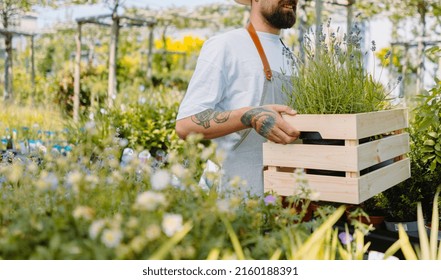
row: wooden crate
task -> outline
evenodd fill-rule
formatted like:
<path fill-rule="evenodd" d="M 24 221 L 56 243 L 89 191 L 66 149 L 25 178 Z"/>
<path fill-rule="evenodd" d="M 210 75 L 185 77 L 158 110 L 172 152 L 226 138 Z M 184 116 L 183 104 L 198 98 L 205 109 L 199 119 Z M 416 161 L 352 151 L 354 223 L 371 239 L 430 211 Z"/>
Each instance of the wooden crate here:
<path fill-rule="evenodd" d="M 305 144 L 300 141 L 285 145 L 268 142 L 263 144 L 264 183 L 264 191 L 274 191 L 278 194 L 288 196 L 298 192 L 298 187 L 293 171 L 297 168 L 305 169 L 309 187 L 319 193 L 319 200 L 343 203 L 359 204 L 375 195 L 388 189 L 410 177 L 410 161 L 405 155 L 409 150 L 409 134 L 403 131 L 408 125 L 407 109 L 394 109 L 384 111 L 355 114 L 329 115 L 309 115 L 283 116 L 288 122 L 302 132 L 318 132 L 323 139 L 335 139 L 344 140 L 343 146 Z M 307 174 L 313 170 L 339 171 L 344 176 Z M 384 166 L 372 171 L 368 170 L 373 166 L 383 162 Z M 373 138 L 377 139 L 361 143 L 360 139 Z"/>

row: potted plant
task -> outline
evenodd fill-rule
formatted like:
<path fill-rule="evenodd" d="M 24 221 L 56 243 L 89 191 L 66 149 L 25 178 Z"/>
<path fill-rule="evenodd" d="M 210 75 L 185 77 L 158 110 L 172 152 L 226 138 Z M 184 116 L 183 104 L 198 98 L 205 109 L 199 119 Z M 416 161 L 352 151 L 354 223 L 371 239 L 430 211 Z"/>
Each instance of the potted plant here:
<path fill-rule="evenodd" d="M 400 248 L 403 253 L 406 260 L 441 260 L 441 252 L 440 233 L 435 230 L 431 230 L 426 233 L 424 227 L 425 217 L 424 219 L 421 203 L 417 203 L 417 215 L 418 231 L 420 238 L 419 246 L 415 249 L 409 241 L 408 234 L 402 224 L 398 225 L 399 238 L 385 253 L 384 259 L 396 253 Z M 438 200 L 440 191 L 441 189 L 437 189 L 433 199 L 432 217 L 432 223 L 435 227 L 439 227 L 439 204 Z"/>
<path fill-rule="evenodd" d="M 386 214 L 387 206 L 386 200 L 382 193 L 380 193 L 370 198 L 358 205 L 349 205 L 346 212 L 348 221 L 354 219 L 367 225 L 373 225 L 374 228 L 382 228 L 383 226 Z"/>
<path fill-rule="evenodd" d="M 326 32 L 322 31 L 319 42 L 315 43 L 307 33 L 304 48 L 305 60 L 298 60 L 292 91 L 287 92 L 287 103 L 299 113 L 295 116 L 284 116 L 285 120 L 302 132 L 301 136 L 308 132 L 314 132 L 320 139 L 337 140 L 337 145 L 311 145 L 305 142 L 288 145 L 281 145 L 273 143 L 263 143 L 263 162 L 268 168 L 264 173 L 264 182 L 265 190 L 273 190 L 282 195 L 291 195 L 295 186 L 295 179 L 289 171 L 296 168 L 303 168 L 307 170 L 310 187 L 321 194 L 319 200 L 358 204 L 410 177 L 409 159 L 404 156 L 409 150 L 408 134 L 403 131 L 407 126 L 407 110 L 403 108 L 393 109 L 390 102 L 390 91 L 375 79 L 374 75 L 366 72 L 364 68 L 364 54 L 361 49 L 359 32 L 356 27 L 350 34 L 343 36 L 331 30 L 329 21 Z M 313 170 L 337 171 L 337 174 L 314 174 Z M 376 51 L 374 42 L 371 50 Z"/>

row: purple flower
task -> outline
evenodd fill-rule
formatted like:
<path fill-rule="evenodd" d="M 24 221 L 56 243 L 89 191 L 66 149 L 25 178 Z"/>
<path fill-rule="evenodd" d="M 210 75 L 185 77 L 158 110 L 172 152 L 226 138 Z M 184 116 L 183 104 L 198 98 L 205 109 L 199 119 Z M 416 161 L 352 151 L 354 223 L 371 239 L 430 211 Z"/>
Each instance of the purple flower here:
<path fill-rule="evenodd" d="M 264 199 L 265 205 L 266 205 L 273 204 L 271 205 L 275 204 L 276 200 L 276 198 L 274 196 L 270 195 L 266 196 Z"/>
<path fill-rule="evenodd" d="M 338 236 L 342 244 L 346 245 L 346 244 L 350 243 L 353 239 L 352 235 L 348 233 L 344 232 L 341 232 Z"/>

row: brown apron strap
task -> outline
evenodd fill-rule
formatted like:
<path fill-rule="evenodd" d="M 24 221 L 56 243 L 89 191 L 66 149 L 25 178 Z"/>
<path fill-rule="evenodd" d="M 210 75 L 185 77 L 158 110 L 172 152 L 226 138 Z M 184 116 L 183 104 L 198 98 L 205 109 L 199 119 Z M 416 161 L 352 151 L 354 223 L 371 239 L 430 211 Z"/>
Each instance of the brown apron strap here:
<path fill-rule="evenodd" d="M 262 61 L 264 68 L 264 72 L 266 79 L 270 81 L 272 78 L 272 72 L 268 61 L 265 53 L 262 46 L 255 29 L 252 24 L 253 23 L 249 22 L 246 28 L 250 35 L 256 47 Z"/>

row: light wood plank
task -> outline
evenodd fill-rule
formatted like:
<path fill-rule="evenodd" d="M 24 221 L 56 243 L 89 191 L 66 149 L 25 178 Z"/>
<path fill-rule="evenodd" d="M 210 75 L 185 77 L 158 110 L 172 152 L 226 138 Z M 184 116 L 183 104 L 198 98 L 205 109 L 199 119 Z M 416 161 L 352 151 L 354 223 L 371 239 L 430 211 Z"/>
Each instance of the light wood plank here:
<path fill-rule="evenodd" d="M 360 172 L 358 171 L 361 170 L 357 168 L 357 171 L 346 171 L 346 177 L 355 178 L 360 176 Z M 348 147 L 354 147 L 359 145 L 359 140 L 345 140 L 345 146 Z M 358 156 L 357 154 L 357 158 L 358 160 Z"/>
<path fill-rule="evenodd" d="M 410 151 L 409 144 L 409 134 L 407 133 L 400 134 L 391 136 L 363 144 L 358 147 L 358 155 L 357 155 L 359 167 L 359 171 L 390 159 L 397 158 L 405 154 Z"/>
<path fill-rule="evenodd" d="M 388 189 L 409 178 L 410 178 L 410 159 L 404 159 L 358 178 L 337 177 L 312 175 L 305 174 L 309 187 L 314 191 L 319 193 L 318 199 L 324 201 L 329 201 L 343 203 L 359 204 L 375 195 Z M 298 185 L 293 173 L 264 171 L 264 191 L 273 191 L 281 195 L 287 196 L 299 193 Z"/>
<path fill-rule="evenodd" d="M 389 110 L 359 114 L 356 114 L 357 120 L 357 138 L 359 139 L 370 136 L 383 134 L 402 129 L 408 127 L 408 114 L 407 109 L 392 109 L 394 110 Z"/>
<path fill-rule="evenodd" d="M 318 169 L 338 171 L 358 171 L 357 147 L 334 146 L 324 145 L 291 144 L 287 145 L 284 145 L 272 143 L 263 143 L 263 165 L 313 169 Z"/>
<path fill-rule="evenodd" d="M 354 178 L 323 176 L 305 174 L 309 187 L 314 191 L 319 193 L 318 199 L 324 201 L 330 201 L 335 202 L 357 204 L 359 200 L 358 179 Z M 298 194 L 299 190 L 294 174 L 290 173 L 264 171 L 264 191 L 274 191 L 280 195 L 288 196 L 291 195 Z"/>
<path fill-rule="evenodd" d="M 407 179 L 411 177 L 410 166 L 410 159 L 407 158 L 367 174 L 361 177 L 359 182 L 360 196 L 360 203 L 370 198 L 375 195 L 388 189 Z"/>
<path fill-rule="evenodd" d="M 348 140 L 361 139 L 365 137 L 382 134 L 408 127 L 408 122 L 407 109 L 403 108 L 374 112 L 355 114 L 301 114 L 294 116 L 284 115 L 283 118 L 289 123 L 300 131 L 304 131 L 319 132 L 323 139 L 337 139 Z"/>

